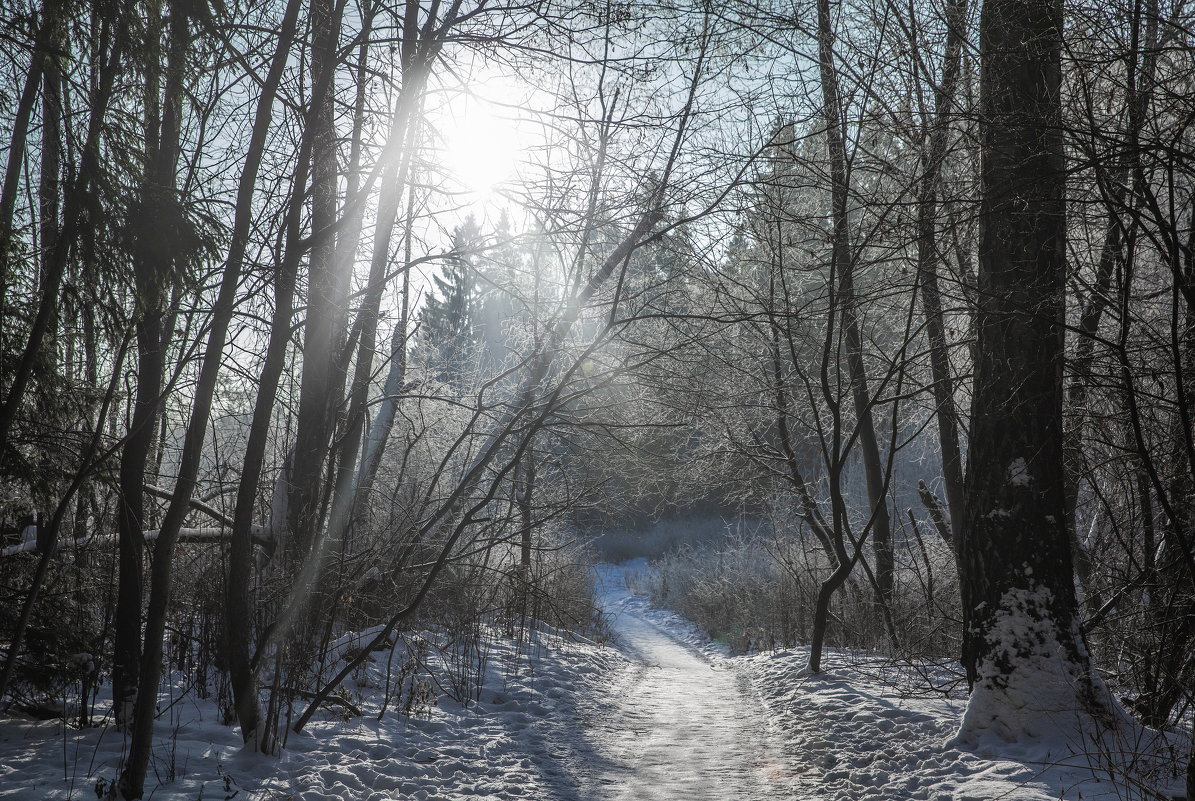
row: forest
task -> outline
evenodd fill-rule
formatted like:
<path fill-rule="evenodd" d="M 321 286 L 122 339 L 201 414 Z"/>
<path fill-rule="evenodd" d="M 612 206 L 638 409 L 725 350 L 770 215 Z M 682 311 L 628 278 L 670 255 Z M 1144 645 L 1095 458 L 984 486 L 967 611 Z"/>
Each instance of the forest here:
<path fill-rule="evenodd" d="M 4 0 L 0 15 L 0 798 L 498 799 L 1195 799 L 1195 9 L 1182 0 L 144 0 Z"/>

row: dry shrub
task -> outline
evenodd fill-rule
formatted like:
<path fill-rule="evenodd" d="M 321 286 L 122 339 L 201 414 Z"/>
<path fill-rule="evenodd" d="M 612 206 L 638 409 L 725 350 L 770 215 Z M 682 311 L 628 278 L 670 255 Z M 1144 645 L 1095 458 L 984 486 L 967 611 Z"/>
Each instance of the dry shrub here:
<path fill-rule="evenodd" d="M 816 541 L 798 531 L 778 533 L 767 531 L 732 534 L 723 541 L 681 546 L 654 561 L 654 570 L 646 577 L 646 590 L 657 605 L 670 608 L 695 622 L 715 640 L 724 642 L 735 652 L 793 647 L 807 642 L 811 632 L 814 603 L 822 580 L 831 572 L 831 563 Z M 901 656 L 945 656 L 957 653 L 959 610 L 956 575 L 952 556 L 945 546 L 912 541 L 898 551 L 897 588 L 890 606 L 899 641 L 894 649 L 874 592 L 861 568 L 832 601 L 828 645 L 895 653 Z"/>

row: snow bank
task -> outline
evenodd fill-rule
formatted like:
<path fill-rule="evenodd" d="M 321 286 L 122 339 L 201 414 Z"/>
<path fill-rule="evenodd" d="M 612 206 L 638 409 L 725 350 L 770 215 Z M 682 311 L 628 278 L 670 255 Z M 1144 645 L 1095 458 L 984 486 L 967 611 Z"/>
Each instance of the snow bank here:
<path fill-rule="evenodd" d="M 951 745 L 967 704 L 964 685 L 955 670 L 927 665 L 903 667 L 881 659 L 829 651 L 823 661 L 826 672 L 815 676 L 803 672 L 808 649 L 742 658 L 773 717 L 773 724 L 785 734 L 788 759 L 804 767 L 797 797 L 830 801 L 860 801 L 864 799 L 925 799 L 929 801 L 989 801 L 994 798 L 1021 801 L 1121 801 L 1132 798 L 1176 798 L 1182 796 L 1174 759 L 1148 760 L 1140 755 L 1173 753 L 1165 741 L 1125 743 L 1084 741 L 1081 736 L 1044 738 L 998 747 L 990 743 L 975 751 Z M 1159 794 L 1143 794 L 1143 786 Z"/>
<path fill-rule="evenodd" d="M 420 685 L 415 704 L 421 714 L 405 716 L 392 704 L 380 721 L 377 716 L 388 688 L 387 671 L 409 657 L 402 642 L 392 651 L 378 652 L 346 686 L 346 695 L 365 715 L 348 717 L 341 706 L 321 710 L 301 735 L 290 734 L 284 752 L 276 758 L 244 753 L 237 729 L 222 724 L 215 699 L 199 699 L 191 688 L 174 687 L 164 695 L 146 797 L 159 801 L 232 798 L 249 801 L 290 798 L 306 801 L 371 801 L 482 798 L 500 800 L 575 795 L 575 767 L 586 760 L 577 733 L 582 727 L 576 706 L 577 691 L 602 682 L 623 663 L 614 651 L 587 641 L 571 641 L 549 630 L 537 632 L 528 644 L 493 636 L 477 703 L 460 704 L 438 693 L 430 678 Z M 116 778 L 125 742 L 112 726 L 64 731 L 62 721 L 38 721 L 0 715 L 0 799 L 90 799 Z M 337 645 L 342 654 L 362 637 L 345 636 Z"/>

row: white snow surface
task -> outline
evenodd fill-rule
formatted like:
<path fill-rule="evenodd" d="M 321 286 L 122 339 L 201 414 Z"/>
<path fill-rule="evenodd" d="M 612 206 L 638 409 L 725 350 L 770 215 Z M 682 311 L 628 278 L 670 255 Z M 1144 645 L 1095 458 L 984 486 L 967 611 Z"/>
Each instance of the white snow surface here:
<path fill-rule="evenodd" d="M 338 707 L 318 713 L 301 735 L 292 733 L 280 757 L 244 753 L 237 728 L 222 725 L 216 703 L 177 686 L 162 695 L 153 763 L 147 781 L 146 798 L 164 801 L 231 799 L 250 801 L 446 801 L 450 799 L 587 799 L 577 781 L 591 761 L 580 728 L 577 701 L 598 694 L 626 662 L 616 650 L 582 639 L 544 628 L 529 646 L 493 634 L 479 702 L 463 705 L 439 693 L 435 705 L 407 718 L 392 707 L 379 721 L 389 654 L 381 651 L 345 688 L 364 715 L 348 717 Z M 81 731 L 56 721 L 37 721 L 0 713 L 0 798 L 39 800 L 96 799 L 96 785 L 116 780 L 125 745 L 121 734 L 109 724 Z M 335 650 L 343 652 L 369 635 L 369 631 L 337 640 Z M 396 650 L 395 665 L 406 652 L 401 644 Z"/>
<path fill-rule="evenodd" d="M 1158 746 L 1153 740 L 1076 742 L 1071 737 L 1043 738 L 1017 743 L 986 741 L 974 750 L 952 746 L 967 700 L 925 690 L 922 671 L 901 671 L 885 660 L 832 651 L 823 661 L 824 673 L 812 676 L 801 670 L 807 649 L 742 658 L 774 715 L 772 725 L 788 732 L 785 751 L 790 764 L 805 763 L 793 797 L 821 801 L 861 801 L 865 799 L 927 799 L 931 801 L 1103 801 L 1182 797 L 1175 754 L 1183 753 L 1183 744 L 1162 745 L 1160 760 L 1144 757 Z"/>
<path fill-rule="evenodd" d="M 1049 742 L 1053 751 L 1087 751 L 1089 743 L 1152 736 L 1141 729 L 1114 699 L 1096 674 L 1091 692 L 1104 708 L 1099 716 L 1077 714 L 1087 679 L 1081 667 L 1066 655 L 1061 642 L 1063 638 L 1048 613 L 1052 596 L 1049 589 L 1039 584 L 1032 589 L 1014 589 L 1004 593 L 986 639 L 994 648 L 977 666 L 978 679 L 974 687 L 956 741 L 970 748 L 1006 750 L 1005 743 Z M 1084 660 L 1089 659 L 1076 621 L 1068 636 Z"/>
<path fill-rule="evenodd" d="M 1069 730 L 1055 720 L 1045 729 L 1050 735 L 1014 743 L 985 738 L 976 748 L 952 747 L 967 703 L 959 666 L 901 665 L 885 658 L 830 649 L 823 656 L 823 674 L 807 673 L 808 648 L 732 657 L 675 614 L 650 608 L 644 598 L 627 594 L 619 579 L 650 568 L 643 561 L 603 571 L 603 599 L 629 656 L 675 653 L 659 641 L 681 643 L 722 680 L 708 680 L 712 698 L 705 701 L 724 717 L 720 739 L 723 775 L 703 786 L 686 780 L 707 769 L 703 759 L 710 734 L 677 723 L 662 730 L 678 732 L 668 758 L 658 739 L 644 741 L 640 782 L 658 781 L 667 790 L 653 795 L 649 786 L 614 798 L 721 799 L 783 798 L 804 801 L 903 801 L 910 798 L 937 801 L 1117 801 L 1182 797 L 1181 767 L 1176 756 L 1186 753 L 1185 739 L 1135 729 L 1130 742 L 1121 734 L 1106 734 L 1098 741 L 1078 722 Z M 655 719 L 645 685 L 623 695 L 627 701 Z M 687 659 L 661 660 L 660 674 L 689 670 Z M 688 679 L 681 676 L 664 696 L 685 693 Z"/>
<path fill-rule="evenodd" d="M 788 783 L 779 733 L 768 725 L 768 713 L 742 665 L 709 646 L 685 621 L 669 613 L 651 609 L 643 598 L 629 593 L 624 571 L 646 568 L 641 561 L 621 568 L 600 569 L 598 593 L 622 650 L 631 659 L 631 667 L 617 679 L 600 718 L 593 725 L 595 748 L 602 759 L 589 797 L 621 801 L 665 801 L 757 799 L 780 798 Z"/>
<path fill-rule="evenodd" d="M 178 687 L 163 695 L 164 711 L 146 798 L 193 801 L 197 799 L 361 801 L 529 798 L 553 801 L 726 801 L 843 801 L 925 799 L 929 801 L 1099 801 L 1179 797 L 1180 782 L 1164 771 L 1183 767 L 1162 759 L 1152 774 L 1150 760 L 1140 760 L 1131 777 L 1119 752 L 1144 754 L 1150 743 L 1079 743 L 1047 738 L 1017 745 L 988 741 L 968 750 L 951 746 L 966 704 L 961 692 L 928 691 L 926 677 L 945 687 L 958 672 L 926 665 L 902 667 L 876 657 L 829 650 L 820 676 L 806 673 L 807 649 L 734 657 L 702 636 L 692 624 L 628 591 L 625 577 L 649 569 L 641 562 L 599 568 L 599 596 L 616 638 L 611 647 L 541 631 L 532 647 L 494 636 L 479 702 L 465 707 L 444 697 L 423 716 L 402 717 L 393 710 L 377 721 L 388 654 L 382 652 L 346 690 L 365 714 L 358 718 L 322 711 L 278 758 L 243 754 L 237 729 L 221 725 L 215 702 Z M 83 730 L 0 714 L 0 799 L 94 799 L 97 781 L 115 779 L 122 750 L 122 737 L 110 726 Z M 1174 737 L 1167 747 L 1184 754 L 1186 743 Z"/>

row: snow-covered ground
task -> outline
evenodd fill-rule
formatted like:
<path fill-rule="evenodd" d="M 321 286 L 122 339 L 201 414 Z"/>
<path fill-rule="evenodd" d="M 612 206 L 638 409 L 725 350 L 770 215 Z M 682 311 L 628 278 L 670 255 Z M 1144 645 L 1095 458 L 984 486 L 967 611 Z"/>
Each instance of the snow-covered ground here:
<path fill-rule="evenodd" d="M 595 771 L 592 791 L 582 797 L 615 801 L 687 801 L 691 799 L 726 800 L 779 798 L 787 785 L 781 741 L 767 723 L 767 713 L 744 671 L 701 642 L 681 619 L 654 611 L 627 590 L 622 567 L 601 569 L 598 592 L 621 649 L 631 662 L 608 693 L 608 709 L 591 728 L 591 738 L 602 761 Z"/>
<path fill-rule="evenodd" d="M 665 776 L 669 787 L 685 788 L 689 777 L 708 771 L 706 742 L 721 742 L 723 779 L 700 792 L 679 791 L 626 797 L 682 799 L 783 798 L 805 801 L 903 801 L 908 798 L 935 801 L 1115 801 L 1182 798 L 1179 754 L 1185 754 L 1185 741 L 1140 731 L 1135 741 L 1070 741 L 1060 738 L 1017 744 L 985 743 L 978 753 L 951 747 L 966 702 L 963 690 L 941 669 L 930 666 L 899 666 L 887 660 L 830 650 L 823 659 L 823 674 L 806 674 L 807 649 L 734 657 L 702 636 L 692 624 L 670 612 L 651 608 L 646 599 L 627 592 L 623 575 L 648 569 L 643 561 L 603 572 L 603 599 L 629 654 L 671 653 L 665 643 L 683 643 L 711 678 L 709 703 L 724 720 L 720 731 L 708 732 L 667 721 L 655 733 L 681 732 L 669 750 L 654 738 L 643 752 L 647 768 L 639 777 Z M 650 683 L 624 695 L 633 708 L 625 714 L 633 721 Z M 664 699 L 689 691 L 689 678 L 656 692 Z M 726 792 L 736 782 L 760 790 Z M 931 690 L 927 677 L 939 688 L 954 686 L 953 692 Z M 1143 755 L 1152 752 L 1164 758 L 1153 763 Z"/>
<path fill-rule="evenodd" d="M 808 649 L 733 657 L 703 638 L 694 626 L 671 612 L 652 609 L 641 596 L 616 600 L 625 617 L 642 619 L 704 653 L 719 671 L 739 674 L 764 703 L 773 740 L 782 743 L 782 769 L 767 771 L 788 799 L 807 801 L 995 801 L 1109 801 L 1182 799 L 1184 738 L 1137 730 L 1130 741 L 1105 735 L 1103 741 L 1083 740 L 1083 735 L 1059 736 L 1060 727 L 1050 727 L 1054 738 L 1005 745 L 987 738 L 975 752 L 950 746 L 967 703 L 963 688 L 942 667 L 897 665 L 888 660 L 830 649 L 822 659 L 822 674 L 804 672 Z M 630 565 L 630 575 L 647 568 L 643 562 Z"/>
<path fill-rule="evenodd" d="M 174 692 L 174 701 L 159 720 L 154 762 L 147 783 L 147 797 L 160 801 L 209 801 L 235 798 L 239 801 L 447 801 L 451 799 L 579 799 L 589 797 L 577 781 L 593 762 L 582 736 L 577 700 L 598 695 L 626 662 L 615 650 L 581 639 L 563 637 L 542 631 L 532 646 L 492 636 L 479 702 L 461 705 L 428 684 L 427 699 L 435 698 L 408 718 L 392 708 L 379 720 L 389 667 L 395 670 L 407 653 L 400 644 L 393 660 L 383 651 L 345 688 L 363 715 L 350 717 L 335 710 L 319 713 L 299 736 L 292 733 L 280 758 L 243 754 L 237 729 L 222 725 L 215 701 L 198 699 L 193 692 Z M 112 726 L 64 730 L 61 721 L 38 721 L 0 715 L 0 797 L 25 800 L 94 799 L 116 777 L 124 743 Z"/>
<path fill-rule="evenodd" d="M 1132 775 L 1124 767 L 1147 743 L 1073 743 L 1057 740 L 971 752 L 948 746 L 961 716 L 963 698 L 927 691 L 921 674 L 880 660 L 831 651 L 819 676 L 804 674 L 805 650 L 733 657 L 701 636 L 692 624 L 628 591 L 625 577 L 647 567 L 641 562 L 599 569 L 599 596 L 616 638 L 613 647 L 541 633 L 532 647 L 493 636 L 479 702 L 464 706 L 445 698 L 409 718 L 392 710 L 377 720 L 391 657 L 381 652 L 347 689 L 363 716 L 322 713 L 275 758 L 242 754 L 236 730 L 222 725 L 215 702 L 178 691 L 159 723 L 160 738 L 150 785 L 153 799 L 219 799 L 345 801 L 532 798 L 565 801 L 747 801 L 781 798 L 797 801 L 925 800 L 934 801 L 1111 801 L 1180 798 L 1180 782 L 1137 759 Z M 0 716 L 0 797 L 18 799 L 88 799 L 115 777 L 123 743 L 112 727 L 64 731 L 61 722 L 39 722 Z"/>
<path fill-rule="evenodd" d="M 805 654 L 799 650 L 737 659 L 751 675 L 773 714 L 773 725 L 786 732 L 785 752 L 792 763 L 804 761 L 806 765 L 796 796 L 802 798 L 842 801 L 869 799 L 924 799 L 931 801 L 988 801 L 995 798 L 1022 801 L 1099 801 L 1182 798 L 1181 779 L 1173 775 L 1177 765 L 1172 758 L 1155 767 L 1134 756 L 1151 752 L 1154 742 L 1081 742 L 1056 739 L 984 748 L 978 754 L 949 746 L 958 726 L 965 700 L 925 692 L 920 686 L 923 678 L 905 675 L 886 662 L 832 654 L 823 662 L 824 674 L 811 676 L 801 672 Z"/>

